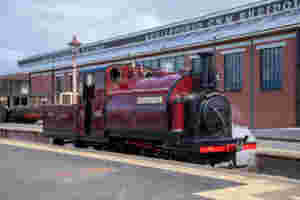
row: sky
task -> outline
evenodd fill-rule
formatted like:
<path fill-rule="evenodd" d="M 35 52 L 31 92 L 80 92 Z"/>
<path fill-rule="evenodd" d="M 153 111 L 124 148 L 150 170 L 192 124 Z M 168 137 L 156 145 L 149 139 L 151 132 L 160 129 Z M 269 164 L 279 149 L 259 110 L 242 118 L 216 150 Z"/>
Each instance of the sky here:
<path fill-rule="evenodd" d="M 117 35 L 124 34 L 171 23 L 184 19 L 196 17 L 216 11 L 235 7 L 258 0 L 162 0 L 108 0 L 110 1 L 67 0 L 1 0 L 0 7 L 0 21 L 2 25 L 0 36 L 0 75 L 5 74 L 9 74 L 23 71 L 17 67 L 17 60 L 30 56 L 51 51 L 63 49 L 67 47 L 67 43 L 71 41 L 73 34 L 76 34 L 82 43 L 93 42 L 111 37 Z"/>

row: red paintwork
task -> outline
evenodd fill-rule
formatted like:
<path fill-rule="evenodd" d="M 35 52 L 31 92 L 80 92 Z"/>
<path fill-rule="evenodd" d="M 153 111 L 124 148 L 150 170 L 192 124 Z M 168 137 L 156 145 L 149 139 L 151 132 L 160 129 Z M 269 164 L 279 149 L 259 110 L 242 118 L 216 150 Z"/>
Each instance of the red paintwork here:
<path fill-rule="evenodd" d="M 59 131 L 66 132 L 72 132 L 74 129 L 76 125 L 75 120 L 76 119 L 74 111 L 74 106 L 70 105 L 43 105 L 41 108 L 43 112 L 44 128 L 44 129 L 53 130 L 55 129 L 59 136 Z"/>
<path fill-rule="evenodd" d="M 228 145 L 223 145 L 225 146 L 210 146 L 200 147 L 200 148 L 199 152 L 202 153 L 209 153 L 224 152 L 230 152 L 231 149 L 226 146 Z"/>
<path fill-rule="evenodd" d="M 173 104 L 172 107 L 172 112 L 171 110 L 173 118 L 172 119 L 172 130 L 182 130 L 183 132 L 184 128 L 184 105 L 183 103 L 179 103 L 177 104 Z"/>
<path fill-rule="evenodd" d="M 173 125 L 169 128 L 169 115 L 167 111 L 167 96 L 173 86 L 176 84 L 176 86 L 171 94 L 171 98 L 168 100 L 173 100 L 178 95 L 185 95 L 190 93 L 192 89 L 192 79 L 187 77 L 182 78 L 181 74 L 161 72 L 162 71 L 152 71 L 153 77 L 146 79 L 144 78 L 142 72 L 144 71 L 143 67 L 139 67 L 133 68 L 127 65 L 122 66 L 117 66 L 121 73 L 121 81 L 117 84 L 112 82 L 110 78 L 110 72 L 115 66 L 108 67 L 105 72 L 106 74 L 106 89 L 105 93 L 106 97 L 107 106 L 107 128 L 114 129 L 145 130 L 145 129 L 165 131 L 169 131 L 170 128 L 174 129 L 184 129 L 183 106 L 182 106 L 174 110 L 179 114 L 174 114 Z M 95 98 L 93 100 L 93 112 L 97 112 L 104 108 L 104 91 L 100 91 L 96 88 Z M 154 97 L 157 96 L 163 96 L 163 104 L 146 104 L 136 105 L 137 97 Z M 84 135 L 84 111 L 81 105 L 78 112 L 79 119 L 78 120 L 78 127 L 80 135 Z M 100 117 L 97 119 L 93 119 L 92 128 L 100 133 L 104 128 L 104 119 Z"/>
<path fill-rule="evenodd" d="M 188 77 L 183 77 L 176 85 L 176 86 L 173 90 L 170 97 L 170 102 L 172 102 L 177 98 L 179 98 L 186 95 L 191 94 L 192 90 L 193 83 L 193 79 L 191 77 L 187 76 Z M 175 112 L 171 115 L 173 116 L 172 123 L 172 129 L 175 130 L 184 130 L 184 105 L 181 103 L 179 104 L 172 105 L 172 112 Z"/>
<path fill-rule="evenodd" d="M 252 148 L 252 150 L 255 149 L 256 149 L 256 143 L 247 143 L 249 144 L 244 144 L 243 146 L 243 150 L 251 150 Z"/>
<path fill-rule="evenodd" d="M 214 146 L 210 146 L 200 147 L 199 153 L 208 153 L 225 152 L 235 152 L 237 147 L 237 145 L 235 144 L 225 144 L 227 145 Z M 256 143 L 246 143 L 248 144 L 243 144 L 242 149 L 243 150 L 255 150 L 256 148 Z"/>
<path fill-rule="evenodd" d="M 168 122 L 167 104 L 166 99 L 170 89 L 181 76 L 177 74 L 165 74 L 157 72 L 153 72 L 153 77 L 146 79 L 141 76 L 141 68 L 132 69 L 127 66 L 119 67 L 122 71 L 121 75 L 123 80 L 119 86 L 114 85 L 108 78 L 107 85 L 107 94 L 109 94 L 107 108 L 107 123 L 108 128 L 117 129 L 125 129 L 138 130 L 149 129 L 154 131 L 157 130 L 161 130 L 168 131 L 169 127 Z M 163 96 L 163 104 L 144 104 L 136 105 L 137 97 L 154 97 L 157 96 Z M 133 73 L 132 77 L 128 79 L 128 73 Z M 109 76 L 110 69 L 109 67 L 107 70 L 107 76 Z"/>
<path fill-rule="evenodd" d="M 178 96 L 184 96 L 190 94 L 191 94 L 193 87 L 193 82 L 194 82 L 192 77 L 188 76 L 184 77 L 183 78 L 183 79 L 179 81 L 173 91 L 170 98 L 171 101 L 175 100 Z"/>

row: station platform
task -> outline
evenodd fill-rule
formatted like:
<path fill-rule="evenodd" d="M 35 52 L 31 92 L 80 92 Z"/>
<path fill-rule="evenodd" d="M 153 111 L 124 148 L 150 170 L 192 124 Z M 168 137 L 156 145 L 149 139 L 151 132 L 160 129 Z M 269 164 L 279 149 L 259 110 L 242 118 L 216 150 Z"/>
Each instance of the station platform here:
<path fill-rule="evenodd" d="M 60 199 L 108 199 L 128 199 L 133 200 L 162 199 L 166 200 L 170 199 L 225 200 L 235 199 L 252 200 L 280 200 L 284 199 L 295 200 L 300 199 L 300 181 L 279 177 L 274 177 L 235 170 L 216 168 L 210 168 L 188 163 L 149 158 L 134 155 L 88 150 L 81 150 L 70 147 L 60 147 L 52 145 L 2 138 L 0 142 L 0 157 L 1 161 L 0 170 L 0 189 L 1 199 L 41 199 L 45 200 Z"/>
<path fill-rule="evenodd" d="M 50 139 L 41 136 L 42 130 L 43 132 L 43 127 L 39 125 L 26 124 L 8 123 L 0 123 L 0 137 L 16 139 L 24 140 L 33 141 L 41 143 L 51 143 Z M 294 142 L 277 141 L 267 140 L 259 139 L 261 140 L 257 140 L 257 153 L 261 155 L 271 155 L 274 157 L 280 157 L 288 159 L 296 159 L 300 160 L 300 143 Z M 270 132 L 268 130 L 268 135 Z M 253 134 L 257 135 L 258 133 Z"/>
<path fill-rule="evenodd" d="M 300 143 L 295 143 L 282 141 L 264 140 L 257 140 L 257 150 L 253 152 L 239 152 L 238 159 L 250 164 L 248 167 L 243 169 L 244 171 L 260 173 L 265 174 L 285 176 L 290 178 L 299 179 L 300 181 L 300 174 L 298 173 L 300 170 Z M 42 130 L 43 132 L 43 127 L 38 125 L 23 124 L 7 123 L 0 123 L 0 138 L 17 140 L 22 141 L 28 141 L 41 144 L 50 144 L 52 143 L 51 139 L 41 136 Z M 229 165 L 225 163 L 226 167 Z M 249 162 L 250 157 L 251 161 Z"/>

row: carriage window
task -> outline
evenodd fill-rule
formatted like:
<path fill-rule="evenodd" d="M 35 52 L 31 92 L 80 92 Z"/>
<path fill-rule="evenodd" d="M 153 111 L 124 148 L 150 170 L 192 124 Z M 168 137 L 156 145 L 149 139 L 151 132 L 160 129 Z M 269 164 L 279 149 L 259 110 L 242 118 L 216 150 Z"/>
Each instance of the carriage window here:
<path fill-rule="evenodd" d="M 14 96 L 13 99 L 13 104 L 14 106 L 18 106 L 20 103 L 20 97 L 16 96 Z"/>
<path fill-rule="evenodd" d="M 115 82 L 119 82 L 121 78 L 121 73 L 119 69 L 113 68 L 110 72 L 111 81 Z"/>
<path fill-rule="evenodd" d="M 63 92 L 64 88 L 64 85 L 63 76 L 60 76 L 56 77 L 56 91 L 59 92 Z"/>
<path fill-rule="evenodd" d="M 26 106 L 28 102 L 27 99 L 27 97 L 21 97 L 21 105 Z"/>

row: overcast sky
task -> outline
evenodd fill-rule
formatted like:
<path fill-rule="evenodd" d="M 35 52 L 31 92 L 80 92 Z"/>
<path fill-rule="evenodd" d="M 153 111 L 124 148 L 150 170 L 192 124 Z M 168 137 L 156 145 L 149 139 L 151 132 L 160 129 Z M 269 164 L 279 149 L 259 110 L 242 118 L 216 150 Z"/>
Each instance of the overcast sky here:
<path fill-rule="evenodd" d="M 81 42 L 91 42 L 108 38 L 112 36 L 141 30 L 178 21 L 183 19 L 197 17 L 212 12 L 242 5 L 256 0 L 185 0 L 104 0 L 106 1 L 69 0 L 1 0 L 0 7 L 0 21 L 2 26 L 0 34 L 0 74 L 13 73 L 17 71 L 21 71 L 17 66 L 17 60 L 24 57 L 60 49 L 65 48 L 72 37 L 72 33 L 76 33 Z"/>

